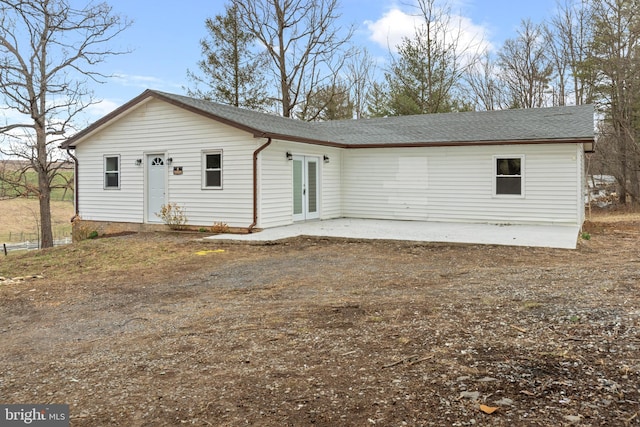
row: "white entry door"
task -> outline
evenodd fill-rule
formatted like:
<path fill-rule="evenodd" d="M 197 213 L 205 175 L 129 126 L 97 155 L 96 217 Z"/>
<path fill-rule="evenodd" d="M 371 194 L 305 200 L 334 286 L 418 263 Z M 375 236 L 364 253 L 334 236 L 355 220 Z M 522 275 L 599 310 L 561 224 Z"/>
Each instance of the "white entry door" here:
<path fill-rule="evenodd" d="M 307 156 L 293 156 L 293 220 L 298 221 L 319 218 L 319 187 L 318 183 L 319 165 L 319 158 Z"/>
<path fill-rule="evenodd" d="M 161 208 L 166 202 L 166 170 L 164 154 L 149 154 L 146 161 L 147 181 L 147 222 L 162 222 L 162 219 L 156 214 L 160 213 Z"/>

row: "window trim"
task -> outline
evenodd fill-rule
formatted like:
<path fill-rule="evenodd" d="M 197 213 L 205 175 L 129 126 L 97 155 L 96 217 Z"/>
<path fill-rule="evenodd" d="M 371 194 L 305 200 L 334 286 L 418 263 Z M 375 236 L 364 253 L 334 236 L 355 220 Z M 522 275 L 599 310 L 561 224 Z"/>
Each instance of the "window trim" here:
<path fill-rule="evenodd" d="M 221 149 L 217 149 L 215 150 L 207 150 L 202 152 L 202 171 L 201 184 L 203 190 L 223 190 L 223 150 Z M 207 186 L 207 171 L 217 171 L 219 170 L 220 174 L 220 186 Z M 220 168 L 207 169 L 207 155 L 220 155 Z"/>
<path fill-rule="evenodd" d="M 525 154 L 515 154 L 513 155 L 494 155 L 492 161 L 492 173 L 493 193 L 493 197 L 498 198 L 525 198 L 525 185 L 526 167 Z M 502 194 L 497 192 L 497 183 L 500 177 L 520 177 L 520 194 Z M 497 168 L 497 161 L 505 159 L 520 159 L 520 175 L 498 175 Z"/>
<path fill-rule="evenodd" d="M 118 153 L 118 155 L 103 155 L 103 190 L 121 190 L 121 168 L 122 164 L 121 161 L 121 157 Z M 107 160 L 113 158 L 117 158 L 117 170 L 107 170 Z M 108 186 L 107 174 L 113 174 L 115 173 L 117 177 L 117 186 Z"/>

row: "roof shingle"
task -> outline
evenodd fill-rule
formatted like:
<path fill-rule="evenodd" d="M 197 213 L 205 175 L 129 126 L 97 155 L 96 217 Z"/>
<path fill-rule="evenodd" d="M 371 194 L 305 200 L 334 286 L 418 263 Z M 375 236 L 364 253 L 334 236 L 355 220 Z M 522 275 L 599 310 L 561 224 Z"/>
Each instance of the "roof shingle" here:
<path fill-rule="evenodd" d="M 320 122 L 306 122 L 248 110 L 165 92 L 147 90 L 134 100 L 70 138 L 62 147 L 67 147 L 82 139 L 113 118 L 150 96 L 154 97 L 251 132 L 254 136 L 355 148 L 367 146 L 471 144 L 516 142 L 594 140 L 594 109 L 592 105 L 492 111 L 430 114 L 382 118 Z"/>

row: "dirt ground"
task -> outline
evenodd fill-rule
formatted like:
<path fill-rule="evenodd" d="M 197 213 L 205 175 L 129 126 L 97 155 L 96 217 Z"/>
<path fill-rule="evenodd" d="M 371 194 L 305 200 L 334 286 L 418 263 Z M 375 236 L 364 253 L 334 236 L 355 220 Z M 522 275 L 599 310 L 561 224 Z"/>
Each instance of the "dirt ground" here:
<path fill-rule="evenodd" d="M 154 426 L 177 425 L 218 426 L 262 425 L 269 426 L 473 426 L 640 426 L 640 220 L 588 223 L 591 240 L 581 240 L 577 250 L 299 238 L 277 244 L 257 245 L 203 242 L 194 234 L 141 234 L 108 238 L 2 259 L 0 275 L 24 277 L 0 282 L 0 403 L 69 403 L 72 426 Z"/>

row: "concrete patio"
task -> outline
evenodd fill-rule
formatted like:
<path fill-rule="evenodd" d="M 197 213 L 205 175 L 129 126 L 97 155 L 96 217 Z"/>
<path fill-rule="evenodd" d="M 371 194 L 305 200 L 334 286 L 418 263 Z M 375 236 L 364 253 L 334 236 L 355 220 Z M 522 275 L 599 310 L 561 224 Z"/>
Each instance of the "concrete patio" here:
<path fill-rule="evenodd" d="M 358 219 L 343 218 L 330 220 L 301 222 L 291 225 L 266 229 L 250 234 L 222 234 L 209 237 L 205 239 L 254 242 L 269 242 L 299 236 L 315 236 L 363 239 L 397 240 L 423 242 L 440 242 L 497 245 L 524 246 L 575 249 L 579 231 L 579 226 L 507 225 L 405 221 Z"/>

